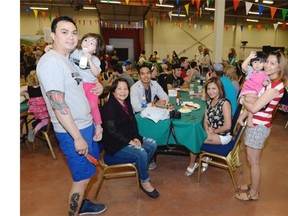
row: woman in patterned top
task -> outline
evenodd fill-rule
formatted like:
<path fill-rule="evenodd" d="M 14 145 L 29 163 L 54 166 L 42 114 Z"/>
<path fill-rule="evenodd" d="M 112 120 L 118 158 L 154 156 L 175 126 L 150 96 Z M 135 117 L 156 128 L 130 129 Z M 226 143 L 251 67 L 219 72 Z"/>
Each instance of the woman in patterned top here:
<path fill-rule="evenodd" d="M 282 97 L 284 92 L 284 86 L 283 82 L 288 78 L 288 65 L 287 58 L 280 50 L 269 54 L 264 65 L 264 71 L 269 77 L 271 81 L 268 85 L 262 88 L 258 95 L 258 99 L 252 104 L 248 103 L 245 98 L 241 98 L 243 104 L 249 112 L 253 112 L 253 123 L 252 127 L 247 125 L 244 136 L 244 141 L 247 148 L 247 158 L 251 168 L 250 172 L 251 178 L 251 184 L 246 184 L 239 186 L 239 190 L 235 195 L 237 199 L 246 201 L 253 200 L 258 200 L 259 196 L 259 191 L 261 178 L 260 159 L 261 152 L 270 133 L 271 129 L 271 123 L 273 110 L 276 108 L 278 103 Z M 241 124 L 244 124 L 243 121 L 237 121 Z"/>
<path fill-rule="evenodd" d="M 218 77 L 213 77 L 208 80 L 205 86 L 205 91 L 208 98 L 207 103 L 203 125 L 205 130 L 207 134 L 207 137 L 204 143 L 211 144 L 220 144 L 224 145 L 229 143 L 231 141 L 232 137 L 230 133 L 230 129 L 232 124 L 231 103 L 225 98 L 225 94 L 223 85 L 221 81 Z"/>
<path fill-rule="evenodd" d="M 231 141 L 232 137 L 230 133 L 232 122 L 232 116 L 231 105 L 229 101 L 225 98 L 225 94 L 224 87 L 221 81 L 218 77 L 211 77 L 207 82 L 205 86 L 205 92 L 207 96 L 207 106 L 204 119 L 203 126 L 207 134 L 207 138 L 205 139 L 204 143 L 208 144 L 219 145 L 226 145 Z M 197 155 L 191 152 L 190 153 L 190 160 L 189 165 L 185 171 L 185 175 L 188 176 L 192 175 L 199 165 L 195 160 Z M 206 171 L 208 167 L 208 163 L 202 163 L 202 172 Z M 207 158 L 207 160 L 211 160 L 211 158 Z"/>

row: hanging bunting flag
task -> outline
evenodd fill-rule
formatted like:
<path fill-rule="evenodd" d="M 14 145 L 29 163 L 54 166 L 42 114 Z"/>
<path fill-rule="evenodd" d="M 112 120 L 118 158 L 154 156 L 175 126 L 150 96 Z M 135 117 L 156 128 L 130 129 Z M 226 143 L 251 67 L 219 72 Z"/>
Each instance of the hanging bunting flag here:
<path fill-rule="evenodd" d="M 123 30 L 123 24 L 120 24 L 120 29 Z"/>
<path fill-rule="evenodd" d="M 228 25 L 225 25 L 226 33 L 228 31 L 229 27 Z"/>
<path fill-rule="evenodd" d="M 266 31 L 268 30 L 269 26 L 269 24 L 265 24 L 264 27 Z"/>
<path fill-rule="evenodd" d="M 232 25 L 232 30 L 234 33 L 236 26 L 236 25 Z"/>
<path fill-rule="evenodd" d="M 285 20 L 287 15 L 288 10 L 286 9 L 282 9 L 282 19 Z"/>
<path fill-rule="evenodd" d="M 277 10 L 277 8 L 273 7 L 271 7 L 270 10 L 271 15 L 271 19 L 272 21 Z"/>
<path fill-rule="evenodd" d="M 249 32 L 252 28 L 252 25 L 248 25 L 248 30 Z"/>
<path fill-rule="evenodd" d="M 200 30 L 202 30 L 203 26 L 204 25 L 200 24 Z"/>
<path fill-rule="evenodd" d="M 202 9 L 201 7 L 199 13 L 201 19 L 202 16 Z"/>
<path fill-rule="evenodd" d="M 117 24 L 114 24 L 114 29 L 117 30 Z"/>
<path fill-rule="evenodd" d="M 31 12 L 30 7 L 26 6 L 25 8 L 25 12 L 28 14 L 30 14 L 30 10 Z"/>
<path fill-rule="evenodd" d="M 258 6 L 259 16 L 262 16 L 263 14 L 263 12 L 265 8 L 263 5 L 260 5 Z"/>
<path fill-rule="evenodd" d="M 192 24 L 189 24 L 189 29 L 192 29 Z"/>
<path fill-rule="evenodd" d="M 83 24 L 85 27 L 85 20 L 83 20 Z"/>
<path fill-rule="evenodd" d="M 207 0 L 206 2 L 207 6 L 208 7 L 209 7 L 211 0 Z"/>
<path fill-rule="evenodd" d="M 274 26 L 274 30 L 276 30 L 278 27 L 278 23 L 274 23 L 273 26 Z"/>
<path fill-rule="evenodd" d="M 200 8 L 200 0 L 196 0 L 196 6 L 198 12 Z"/>
<path fill-rule="evenodd" d="M 33 8 L 34 16 L 37 20 L 38 14 L 38 10 L 34 9 Z"/>
<path fill-rule="evenodd" d="M 244 25 L 240 25 L 240 29 L 242 33 L 244 29 Z"/>
<path fill-rule="evenodd" d="M 258 31 L 259 33 L 262 27 L 262 24 L 257 24 L 256 27 Z"/>
<path fill-rule="evenodd" d="M 234 9 L 235 13 L 239 5 L 240 0 L 233 0 Z"/>
<path fill-rule="evenodd" d="M 45 20 L 47 15 L 45 11 L 42 11 L 41 14 L 41 16 L 45 22 Z"/>
<path fill-rule="evenodd" d="M 176 0 L 177 5 L 179 5 L 179 1 L 181 0 Z"/>
<path fill-rule="evenodd" d="M 282 27 L 283 30 L 287 29 L 286 28 L 286 22 L 283 22 Z"/>
<path fill-rule="evenodd" d="M 146 5 L 146 0 L 142 0 L 142 4 Z"/>
<path fill-rule="evenodd" d="M 205 27 L 206 31 L 207 30 L 209 26 L 206 24 Z"/>
<path fill-rule="evenodd" d="M 186 12 L 187 15 L 189 15 L 189 3 L 185 5 L 184 5 Z"/>
<path fill-rule="evenodd" d="M 50 11 L 49 15 L 49 19 L 51 22 L 52 18 L 52 15 Z"/>
<path fill-rule="evenodd" d="M 148 22 L 149 21 L 145 20 L 144 21 L 145 28 L 149 27 L 148 26 Z"/>
<path fill-rule="evenodd" d="M 150 18 L 149 22 L 150 20 L 150 25 L 153 26 L 154 22 L 154 20 L 155 19 L 151 18 Z"/>
<path fill-rule="evenodd" d="M 192 5 L 194 5 L 195 1 L 196 0 L 191 0 Z"/>
<path fill-rule="evenodd" d="M 90 24 L 91 27 L 92 24 L 92 20 L 89 20 Z"/>
<path fill-rule="evenodd" d="M 213 32 L 214 32 L 214 23 L 211 27 Z"/>
<path fill-rule="evenodd" d="M 194 24 L 194 29 L 197 29 L 197 24 Z"/>
<path fill-rule="evenodd" d="M 168 13 L 170 21 L 172 20 L 172 11 L 171 11 Z"/>
<path fill-rule="evenodd" d="M 78 20 L 80 26 L 81 23 L 81 20 Z"/>
<path fill-rule="evenodd" d="M 160 16 L 162 16 L 162 20 L 165 21 L 167 13 L 165 13 Z"/>
<path fill-rule="evenodd" d="M 140 28 L 139 27 L 139 23 L 137 21 L 135 24 L 136 29 Z"/>
<path fill-rule="evenodd" d="M 164 0 L 159 0 L 159 2 L 162 6 L 163 1 Z"/>
<path fill-rule="evenodd" d="M 249 12 L 253 4 L 254 3 L 249 2 L 245 2 L 246 15 L 248 15 Z"/>
<path fill-rule="evenodd" d="M 88 3 L 91 4 L 92 0 L 88 0 Z"/>
<path fill-rule="evenodd" d="M 125 0 L 127 6 L 128 4 L 129 6 L 129 0 Z"/>

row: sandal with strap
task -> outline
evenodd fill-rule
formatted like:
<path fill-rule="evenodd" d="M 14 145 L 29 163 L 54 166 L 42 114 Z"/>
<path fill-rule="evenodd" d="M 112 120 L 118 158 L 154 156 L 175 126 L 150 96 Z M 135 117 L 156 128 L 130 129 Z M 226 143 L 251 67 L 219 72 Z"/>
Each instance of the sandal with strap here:
<path fill-rule="evenodd" d="M 251 184 L 244 184 L 237 187 L 238 192 L 243 192 L 250 191 L 251 187 Z"/>
<path fill-rule="evenodd" d="M 189 166 L 188 166 L 184 174 L 187 176 L 191 176 L 194 172 L 199 166 L 199 165 L 196 161 L 194 165 L 191 169 Z"/>
<path fill-rule="evenodd" d="M 236 193 L 235 197 L 240 200 L 245 201 L 254 201 L 258 200 L 258 195 L 253 197 L 250 193 L 249 191 L 245 191 L 247 192 L 237 193 Z"/>

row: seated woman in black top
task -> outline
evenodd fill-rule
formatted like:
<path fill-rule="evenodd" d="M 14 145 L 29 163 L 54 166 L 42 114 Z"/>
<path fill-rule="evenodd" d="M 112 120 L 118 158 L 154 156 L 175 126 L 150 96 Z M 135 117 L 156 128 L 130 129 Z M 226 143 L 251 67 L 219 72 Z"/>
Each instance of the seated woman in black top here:
<path fill-rule="evenodd" d="M 102 109 L 101 114 L 103 125 L 103 146 L 105 153 L 115 158 L 124 163 L 128 161 L 136 163 L 137 170 L 139 174 L 141 188 L 149 197 L 154 198 L 159 197 L 159 192 L 151 185 L 148 169 L 148 165 L 156 150 L 157 145 L 154 139 L 143 137 L 139 135 L 137 123 L 133 112 L 129 94 L 129 86 L 127 80 L 123 78 L 119 78 L 114 80 L 111 86 L 109 99 Z"/>

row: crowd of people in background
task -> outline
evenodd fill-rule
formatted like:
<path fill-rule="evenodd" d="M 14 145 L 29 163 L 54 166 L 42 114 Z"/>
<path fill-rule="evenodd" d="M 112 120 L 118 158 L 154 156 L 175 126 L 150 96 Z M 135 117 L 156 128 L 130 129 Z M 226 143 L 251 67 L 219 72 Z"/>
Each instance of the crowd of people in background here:
<path fill-rule="evenodd" d="M 139 134 L 134 114 L 143 110 L 142 102 L 143 97 L 147 103 L 164 105 L 169 102 L 168 91 L 175 89 L 188 89 L 191 81 L 195 79 L 207 80 L 201 96 L 207 103 L 203 126 L 207 134 L 206 143 L 216 145 L 224 145 L 230 142 L 232 137 L 230 133 L 231 120 L 236 110 L 238 96 L 243 96 L 241 101 L 246 109 L 239 120 L 239 124 L 244 125 L 244 119 L 248 117 L 248 131 L 245 135 L 245 143 L 247 147 L 248 160 L 251 166 L 251 184 L 241 186 L 242 193 L 236 193 L 236 198 L 243 200 L 258 200 L 259 193 L 260 175 L 257 171 L 260 169 L 259 160 L 264 143 L 270 132 L 271 122 L 271 111 L 263 110 L 264 105 L 273 110 L 284 94 L 284 80 L 287 88 L 287 60 L 281 52 L 273 52 L 267 56 L 262 52 L 256 52 L 252 51 L 244 62 L 237 61 L 237 55 L 234 48 L 230 49 L 227 60 L 213 63 L 210 54 L 210 49 L 200 44 L 196 54 L 192 57 L 178 55 L 174 50 L 162 59 L 155 49 L 148 59 L 145 49 L 141 51 L 138 59 L 121 62 L 115 49 L 111 56 L 104 53 L 104 44 L 100 35 L 90 33 L 83 36 L 77 48 L 78 38 L 74 35 L 70 46 L 63 44 L 64 36 L 60 33 L 59 26 L 65 26 L 70 33 L 76 32 L 76 24 L 70 19 L 66 17 L 59 17 L 52 22 L 52 33 L 54 41 L 52 50 L 46 50 L 47 44 L 34 46 L 21 45 L 20 52 L 20 73 L 24 79 L 30 81 L 32 76 L 36 76 L 36 71 L 41 83 L 30 84 L 21 90 L 28 92 L 32 102 L 32 90 L 42 87 L 43 96 L 38 92 L 37 96 L 44 97 L 58 139 L 62 150 L 66 156 L 72 175 L 75 184 L 71 189 L 69 196 L 70 202 L 78 202 L 77 206 L 68 208 L 70 212 L 84 214 L 94 208 L 100 208 L 99 212 L 105 211 L 106 206 L 101 204 L 95 204 L 84 198 L 85 190 L 90 179 L 96 172 L 95 167 L 91 166 L 84 157 L 88 152 L 99 159 L 99 151 L 95 149 L 95 143 L 102 139 L 103 132 L 104 151 L 124 161 L 131 160 L 136 163 L 142 190 L 151 198 L 159 198 L 159 193 L 151 183 L 148 169 L 154 169 L 158 166 L 153 164 L 151 160 L 158 146 L 153 139 L 144 137 Z M 196 160 L 197 155 L 190 151 L 190 161 L 185 173 L 186 177 L 192 175 L 199 165 Z M 98 103 L 98 97 L 102 92 L 107 87 L 110 95 L 100 114 Z M 81 58 L 84 48 L 88 50 L 86 56 L 88 63 L 85 68 L 81 68 Z M 89 173 L 78 173 L 78 163 L 89 170 Z M 266 135 L 260 141 L 251 138 L 262 133 Z M 66 78 L 66 73 L 71 73 L 68 84 L 60 81 Z M 36 127 L 29 139 L 32 140 L 39 127 Z M 39 119 L 47 125 L 47 116 Z M 75 98 L 83 102 L 83 108 L 78 107 L 79 103 Z M 69 148 L 65 142 L 71 143 Z M 215 119 L 222 120 L 215 123 Z M 264 121 L 261 115 L 265 115 Z M 55 78 L 59 79 L 53 83 Z"/>

